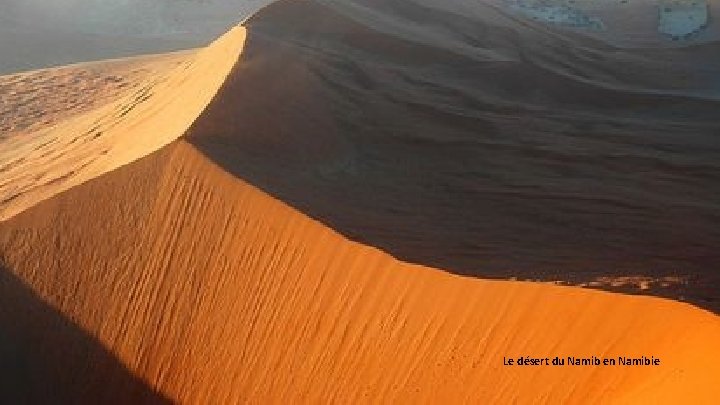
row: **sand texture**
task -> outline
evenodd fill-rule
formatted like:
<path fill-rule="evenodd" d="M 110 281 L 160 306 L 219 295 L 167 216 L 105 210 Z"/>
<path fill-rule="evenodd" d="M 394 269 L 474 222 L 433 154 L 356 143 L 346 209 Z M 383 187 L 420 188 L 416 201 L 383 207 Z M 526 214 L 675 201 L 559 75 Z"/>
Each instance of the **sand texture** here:
<path fill-rule="evenodd" d="M 197 116 L 208 104 L 238 58 L 245 38 L 245 30 L 238 26 L 208 47 L 192 56 L 165 75 L 153 75 L 133 87 L 115 102 L 63 121 L 44 131 L 40 130 L 28 136 L 16 136 L 4 142 L 0 155 L 2 181 L 0 185 L 0 220 L 11 216 L 36 202 L 139 158 L 171 142 L 183 134 Z"/>
<path fill-rule="evenodd" d="M 126 366 L 151 386 L 179 403 L 459 401 L 585 403 L 588 399 L 709 403 L 718 396 L 720 319 L 686 304 L 652 298 L 634 297 L 531 283 L 486 281 L 455 276 L 432 269 L 401 263 L 378 250 L 353 243 L 219 168 L 186 142 L 179 142 L 137 162 L 58 195 L 0 225 L 0 248 L 12 273 L 111 350 Z M 502 357 L 530 354 L 564 356 L 653 354 L 664 362 L 658 368 L 511 368 L 502 366 Z"/>
<path fill-rule="evenodd" d="M 718 299 L 718 178 L 716 68 L 720 66 L 714 45 L 627 50 L 553 28 L 523 23 L 486 3 L 374 0 L 320 1 L 293 0 L 274 3 L 203 50 L 92 70 L 86 65 L 23 74 L 24 84 L 2 78 L 0 83 L 26 92 L 26 99 L 9 98 L 2 122 L 16 129 L 0 141 L 0 403 L 229 403 L 716 403 L 720 395 L 720 317 L 713 313 Z M 523 357 L 655 357 L 660 366 L 505 366 L 504 359 Z M 96 91 L 100 97 L 68 108 L 68 118 L 56 110 L 34 118 L 30 113 Z M 523 280 L 531 279 L 676 298 L 624 294 Z M 107 77 L 120 77 L 124 86 L 108 84 Z M 60 85 L 78 75 L 77 87 Z"/>
<path fill-rule="evenodd" d="M 0 76 L 0 142 L 16 136 L 25 136 L 36 131 L 45 130 L 59 123 L 75 116 L 98 108 L 116 100 L 126 93 L 157 77 L 167 76 L 168 72 L 190 58 L 193 51 L 184 51 L 175 53 L 80 64 L 58 68 L 53 68 Z"/>
<path fill-rule="evenodd" d="M 354 240 L 377 247 L 401 259 L 468 275 L 593 285 L 618 291 L 665 296 L 720 311 L 720 134 L 719 43 L 676 48 L 621 49 L 569 32 L 522 21 L 482 2 L 386 1 L 349 0 L 336 2 L 294 1 L 276 3 L 247 22 L 248 38 L 240 64 L 188 133 L 189 139 L 224 168 Z M 645 289 L 621 281 L 630 278 L 651 280 Z"/>

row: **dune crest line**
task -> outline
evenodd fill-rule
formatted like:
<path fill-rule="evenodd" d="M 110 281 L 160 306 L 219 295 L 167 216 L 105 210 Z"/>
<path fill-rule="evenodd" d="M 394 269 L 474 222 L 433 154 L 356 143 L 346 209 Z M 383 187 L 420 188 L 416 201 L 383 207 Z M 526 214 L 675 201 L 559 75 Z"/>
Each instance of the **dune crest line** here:
<path fill-rule="evenodd" d="M 611 185 L 683 185 L 687 182 L 654 179 L 652 173 L 683 174 L 712 185 L 714 148 L 706 148 L 716 124 L 708 119 L 718 101 L 691 94 L 629 90 L 653 88 L 683 66 L 674 63 L 637 83 L 647 61 L 653 66 L 678 50 L 638 51 L 611 50 L 579 35 L 561 36 L 551 29 L 522 23 L 482 3 L 461 14 L 454 3 L 397 0 L 287 0 L 274 3 L 165 75 L 154 76 L 118 101 L 33 134 L 16 148 L 0 150 L 0 286 L 8 293 L 0 324 L 21 326 L 0 334 L 0 361 L 19 346 L 27 363 L 44 372 L 41 380 L 11 364 L 8 374 L 31 382 L 26 387 L 9 386 L 10 398 L 32 394 L 36 386 L 59 387 L 66 402 L 204 403 L 714 403 L 720 396 L 720 316 L 683 302 L 540 283 L 466 277 L 449 272 L 506 260 L 515 277 L 523 260 L 536 260 L 542 252 L 573 266 L 562 275 L 572 277 L 590 255 L 615 264 L 622 256 L 602 256 L 607 240 L 618 240 L 628 252 L 657 245 L 651 239 L 676 217 L 633 214 L 663 205 L 665 189 L 652 200 L 640 188 Z M 661 259 L 674 256 L 667 246 L 683 247 L 691 230 L 708 230 L 713 205 L 681 206 L 678 212 L 703 211 L 684 228 L 675 226 Z M 698 136 L 653 157 L 646 156 L 644 137 L 676 139 L 672 127 Z M 608 218 L 629 217 L 627 238 L 613 239 Z M 673 156 L 695 156 L 681 146 L 694 146 L 707 161 L 665 161 Z M 588 192 L 586 178 L 617 194 Z M 583 78 L 599 76 L 609 85 L 597 86 Z M 694 254 L 713 264 L 702 244 Z M 654 104 L 652 113 L 632 106 Z M 687 51 L 701 61 L 703 49 Z M 709 277 L 696 283 L 715 288 Z M 710 247 L 714 231 L 701 240 Z M 687 83 L 705 83 L 703 74 Z M 54 393 L 38 392 L 40 402 Z"/>
<path fill-rule="evenodd" d="M 221 169 L 186 141 L 180 140 L 151 155 L 42 202 L 0 225 L 0 249 L 13 273 L 37 293 L 100 340 L 143 380 L 178 403 L 301 402 L 333 401 L 368 402 L 467 400 L 526 403 L 540 397 L 549 402 L 582 403 L 589 399 L 708 402 L 720 394 L 714 380 L 720 371 L 720 319 L 685 303 L 532 283 L 489 281 L 456 276 L 422 266 L 403 263 L 378 250 L 355 243 Z M 546 356 L 657 357 L 662 361 L 658 367 L 503 367 L 503 357 Z"/>
<path fill-rule="evenodd" d="M 181 136 L 210 102 L 236 63 L 242 51 L 246 33 L 245 27 L 237 26 L 166 75 L 151 78 L 116 102 L 62 122 L 29 138 L 1 155 L 3 161 L 0 188 L 0 221 L 8 219 L 38 202 L 156 151 Z"/>

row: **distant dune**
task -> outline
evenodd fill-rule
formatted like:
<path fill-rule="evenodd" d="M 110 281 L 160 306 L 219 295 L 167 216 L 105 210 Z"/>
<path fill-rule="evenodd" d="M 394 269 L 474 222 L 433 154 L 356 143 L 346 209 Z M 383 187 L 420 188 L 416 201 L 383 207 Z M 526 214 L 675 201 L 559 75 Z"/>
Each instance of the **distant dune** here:
<path fill-rule="evenodd" d="M 135 403 L 591 403 L 714 403 L 720 396 L 720 316 L 687 303 L 542 283 L 461 276 L 450 272 L 580 283 L 590 280 L 640 280 L 653 295 L 652 279 L 680 280 L 690 298 L 710 308 L 717 297 L 715 237 L 716 187 L 714 99 L 706 88 L 714 62 L 711 45 L 685 49 L 621 50 L 584 38 L 517 21 L 484 4 L 461 15 L 449 5 L 425 1 L 295 1 L 278 2 L 200 51 L 104 66 L 78 66 L 0 78 L 0 85 L 28 93 L 27 99 L 11 101 L 34 111 L 66 102 L 84 89 L 111 96 L 77 102 L 66 119 L 58 112 L 45 125 L 5 107 L 2 121 L 27 131 L 6 131 L 0 141 L 0 345 L 0 402 Z M 568 365 L 568 358 L 658 358 L 660 365 Z M 524 357 L 565 359 L 566 366 L 506 365 L 505 360 Z M 708 59 L 696 76 L 668 81 L 688 63 Z M 658 69 L 665 56 L 688 56 Z M 83 77 L 71 86 L 59 86 L 74 73 Z M 101 78 L 119 76 L 118 87 Z M 41 90 L 57 96 L 33 98 Z"/>

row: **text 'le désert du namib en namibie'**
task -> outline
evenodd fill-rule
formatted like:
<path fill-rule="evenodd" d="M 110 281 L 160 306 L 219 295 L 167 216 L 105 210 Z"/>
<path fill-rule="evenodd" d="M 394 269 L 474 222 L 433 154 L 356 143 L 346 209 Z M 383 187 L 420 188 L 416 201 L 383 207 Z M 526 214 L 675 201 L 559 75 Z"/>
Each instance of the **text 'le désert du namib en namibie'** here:
<path fill-rule="evenodd" d="M 539 358 L 526 356 L 503 358 L 503 365 L 508 366 L 604 366 L 660 366 L 661 360 L 653 356 L 627 357 L 621 356 L 609 358 L 604 358 L 595 356 L 587 357 L 577 357 L 567 356 L 566 358 L 558 357 L 551 358 L 549 357 L 541 357 Z"/>

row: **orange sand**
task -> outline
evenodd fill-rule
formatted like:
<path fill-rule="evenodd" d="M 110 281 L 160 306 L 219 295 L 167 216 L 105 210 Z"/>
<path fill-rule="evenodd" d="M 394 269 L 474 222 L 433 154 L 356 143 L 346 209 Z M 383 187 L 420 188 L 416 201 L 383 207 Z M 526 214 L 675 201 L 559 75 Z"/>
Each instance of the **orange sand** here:
<path fill-rule="evenodd" d="M 213 97 L 239 56 L 245 39 L 245 28 L 237 27 L 166 75 L 153 76 L 118 101 L 62 122 L 44 131 L 37 131 L 30 136 L 14 137 L 4 143 L 0 155 L 0 220 L 7 218 L 42 200 L 151 153 L 181 136 Z"/>
<path fill-rule="evenodd" d="M 716 379 L 720 372 L 720 318 L 688 305 L 655 298 L 636 297 L 541 284 L 487 281 L 454 276 L 433 269 L 402 263 L 377 250 L 353 243 L 219 168 L 183 141 L 148 157 L 54 197 L 0 225 L 0 248 L 13 272 L 51 304 L 95 336 L 150 385 L 180 403 L 295 402 L 457 401 L 583 403 L 593 400 L 709 403 L 720 394 Z M 662 359 L 661 367 L 569 367 L 551 368 L 503 366 L 503 356 L 654 356 Z"/>
<path fill-rule="evenodd" d="M 720 318 L 684 303 L 543 284 L 484 280 L 455 276 L 436 269 L 404 263 L 374 248 L 355 243 L 225 171 L 183 139 L 174 141 L 194 121 L 216 92 L 243 48 L 244 30 L 237 28 L 179 69 L 119 103 L 69 120 L 17 147 L 3 146 L 0 191 L 0 254 L 7 272 L 97 341 L 150 388 L 180 403 L 374 403 L 378 402 L 573 403 L 603 402 L 646 403 L 712 403 L 720 397 Z M 524 357 L 653 356 L 662 359 L 659 367 L 503 367 L 504 357 Z M 102 373 L 96 379 L 70 378 L 61 385 L 69 397 L 74 393 L 112 391 Z M 71 373 L 102 358 L 97 352 L 47 358 Z M 60 328 L 38 338 L 49 347 L 68 338 Z"/>

